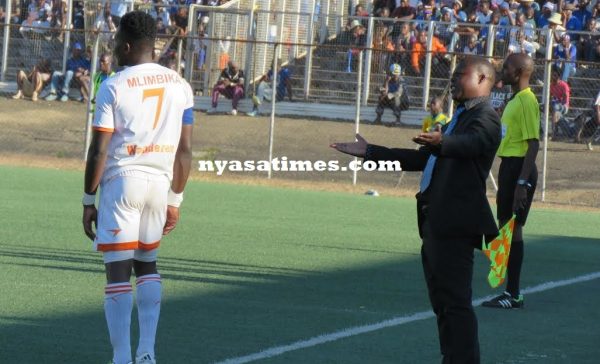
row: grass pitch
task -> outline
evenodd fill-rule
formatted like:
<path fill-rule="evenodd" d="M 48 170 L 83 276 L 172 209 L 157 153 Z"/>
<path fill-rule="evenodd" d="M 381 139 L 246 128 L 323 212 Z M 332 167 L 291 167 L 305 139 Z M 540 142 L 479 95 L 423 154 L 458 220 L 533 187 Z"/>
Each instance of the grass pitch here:
<path fill-rule="evenodd" d="M 163 278 L 164 297 L 157 341 L 157 356 L 160 363 L 213 363 L 357 326 L 429 310 L 420 264 L 414 200 L 406 199 L 191 182 L 186 190 L 180 226 L 160 244 L 159 268 Z M 111 351 L 102 308 L 104 280 L 102 261 L 82 232 L 80 198 L 83 184 L 81 173 L 52 170 L 0 167 L 0 345 L 0 363 L 105 363 L 111 358 Z M 600 283 L 598 279 L 526 295 L 526 308 L 518 311 L 500 311 L 478 308 L 482 363 L 597 363 L 600 353 L 599 309 Z M 600 271 L 599 213 L 534 210 L 526 227 L 526 248 L 522 287 L 571 278 Z M 435 363 L 440 359 L 434 319 L 426 319 L 285 353 L 257 362 L 268 363 Z M 474 282 L 474 298 L 496 293 L 486 286 L 487 262 L 478 252 Z M 135 319 L 131 336 L 137 338 Z"/>

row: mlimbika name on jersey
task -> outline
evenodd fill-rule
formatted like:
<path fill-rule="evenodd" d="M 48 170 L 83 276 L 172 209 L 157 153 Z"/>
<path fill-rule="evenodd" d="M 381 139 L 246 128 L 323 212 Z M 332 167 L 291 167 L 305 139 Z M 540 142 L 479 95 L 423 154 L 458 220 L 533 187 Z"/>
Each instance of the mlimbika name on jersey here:
<path fill-rule="evenodd" d="M 164 74 L 153 75 L 135 76 L 127 79 L 127 84 L 129 88 L 157 85 L 172 83 L 181 83 L 181 78 L 176 74 L 166 73 Z"/>

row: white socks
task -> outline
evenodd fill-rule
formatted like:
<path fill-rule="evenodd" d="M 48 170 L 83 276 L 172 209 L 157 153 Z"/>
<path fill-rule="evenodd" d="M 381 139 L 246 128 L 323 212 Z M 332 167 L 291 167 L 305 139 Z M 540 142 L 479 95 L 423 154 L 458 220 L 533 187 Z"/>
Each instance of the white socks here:
<path fill-rule="evenodd" d="M 113 360 L 115 364 L 126 364 L 132 362 L 130 333 L 131 315 L 133 303 L 132 285 L 128 282 L 107 284 L 105 290 L 105 300 L 104 305 L 106 318 L 113 350 Z M 140 334 L 139 344 L 136 355 L 138 357 L 148 353 L 154 359 L 154 349 L 156 332 L 160 313 L 161 289 L 161 280 L 159 274 L 151 274 L 138 277 L 136 283 L 136 296 Z"/>
<path fill-rule="evenodd" d="M 154 358 L 154 351 L 156 332 L 160 313 L 161 291 L 161 280 L 159 274 L 149 274 L 137 278 L 136 283 L 136 295 L 140 333 L 139 343 L 136 355 L 138 357 L 145 354 L 149 354 Z"/>
<path fill-rule="evenodd" d="M 113 360 L 115 364 L 126 364 L 132 361 L 131 355 L 130 332 L 131 313 L 133 304 L 132 285 L 128 282 L 107 284 L 105 290 L 105 300 L 104 305 L 106 318 L 109 331 L 110 339 L 113 349 Z"/>

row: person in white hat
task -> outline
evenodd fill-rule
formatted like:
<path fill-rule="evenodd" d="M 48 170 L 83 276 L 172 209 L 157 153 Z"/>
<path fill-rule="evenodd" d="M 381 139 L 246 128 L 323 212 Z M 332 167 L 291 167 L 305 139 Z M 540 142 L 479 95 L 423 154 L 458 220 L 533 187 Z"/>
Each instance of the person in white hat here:
<path fill-rule="evenodd" d="M 553 13 L 549 19 L 548 20 L 548 24 L 545 28 L 549 28 L 554 30 L 553 34 L 555 43 L 560 43 L 562 37 L 565 33 L 565 29 L 562 24 L 562 15 L 559 13 Z"/>
<path fill-rule="evenodd" d="M 555 8 L 554 4 L 548 1 L 542 7 L 541 13 L 539 15 L 536 20 L 537 27 L 539 28 L 543 28 L 547 26 L 549 24 L 549 20 Z"/>
<path fill-rule="evenodd" d="M 381 92 L 376 110 L 376 118 L 373 123 L 381 125 L 382 123 L 381 118 L 386 107 L 391 108 L 396 118 L 396 124 L 399 125 L 401 121 L 401 113 L 403 108 L 407 108 L 408 105 L 402 105 L 402 97 L 405 90 L 400 77 L 402 72 L 400 64 L 392 64 L 390 68 L 390 74 L 387 76 L 383 86 L 380 90 Z"/>

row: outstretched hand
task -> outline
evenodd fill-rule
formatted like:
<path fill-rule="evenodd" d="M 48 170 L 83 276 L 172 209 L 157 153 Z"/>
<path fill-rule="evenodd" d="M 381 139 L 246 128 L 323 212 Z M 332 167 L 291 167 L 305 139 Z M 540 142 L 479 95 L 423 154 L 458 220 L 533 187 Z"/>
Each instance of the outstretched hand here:
<path fill-rule="evenodd" d="M 440 144 L 442 140 L 442 132 L 441 127 L 438 123 L 435 130 L 431 132 L 425 133 L 421 133 L 416 137 L 412 138 L 414 142 L 421 145 L 436 146 Z"/>
<path fill-rule="evenodd" d="M 343 153 L 351 155 L 358 157 L 365 157 L 366 152 L 368 143 L 360 134 L 356 134 L 356 140 L 358 140 L 354 142 L 338 143 L 334 143 L 329 146 Z"/>

